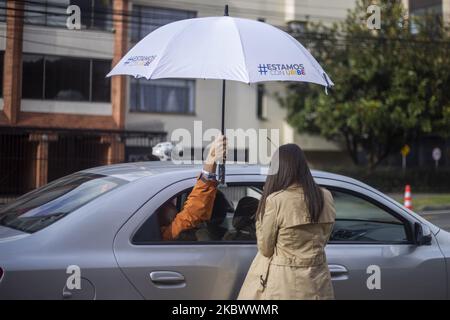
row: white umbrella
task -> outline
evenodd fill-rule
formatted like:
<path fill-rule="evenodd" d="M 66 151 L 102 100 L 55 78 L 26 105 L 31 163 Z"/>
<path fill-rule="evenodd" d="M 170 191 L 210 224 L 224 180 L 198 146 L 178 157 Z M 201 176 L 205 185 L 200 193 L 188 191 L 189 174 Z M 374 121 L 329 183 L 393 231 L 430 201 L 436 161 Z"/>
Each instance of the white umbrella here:
<path fill-rule="evenodd" d="M 296 81 L 316 83 L 329 88 L 334 84 L 312 55 L 294 38 L 282 30 L 262 22 L 239 18 L 228 17 L 228 7 L 225 6 L 225 16 L 188 19 L 175 22 L 165 25 L 152 32 L 136 44 L 118 63 L 107 76 L 120 75 L 129 75 L 139 78 L 143 77 L 147 79 L 180 78 L 223 79 L 222 104 L 222 134 L 224 131 L 225 89 L 225 80 L 231 80 L 249 83 L 268 81 Z M 224 167 L 222 164 L 219 168 L 219 176 L 224 182 Z"/>

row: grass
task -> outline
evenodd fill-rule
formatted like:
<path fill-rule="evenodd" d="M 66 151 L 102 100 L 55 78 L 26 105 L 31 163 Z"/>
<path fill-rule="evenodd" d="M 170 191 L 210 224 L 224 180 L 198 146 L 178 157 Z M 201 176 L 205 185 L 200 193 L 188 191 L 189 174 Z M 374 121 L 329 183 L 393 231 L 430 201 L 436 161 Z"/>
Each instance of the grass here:
<path fill-rule="evenodd" d="M 431 208 L 434 208 L 438 209 L 444 207 L 450 207 L 450 193 L 435 194 L 421 193 L 416 194 L 412 193 L 412 200 L 413 210 L 420 211 L 427 207 L 427 211 Z M 403 194 L 389 194 L 390 198 L 391 197 L 403 205 Z"/>

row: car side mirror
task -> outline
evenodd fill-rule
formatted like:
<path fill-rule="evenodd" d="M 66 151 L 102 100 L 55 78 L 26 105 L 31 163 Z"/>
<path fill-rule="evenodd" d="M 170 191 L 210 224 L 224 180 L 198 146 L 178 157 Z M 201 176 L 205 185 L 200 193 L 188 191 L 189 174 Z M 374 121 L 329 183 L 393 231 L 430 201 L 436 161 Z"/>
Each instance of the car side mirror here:
<path fill-rule="evenodd" d="M 427 226 L 417 222 L 415 222 L 414 227 L 415 242 L 417 246 L 427 245 L 431 245 L 432 237 L 430 228 Z"/>

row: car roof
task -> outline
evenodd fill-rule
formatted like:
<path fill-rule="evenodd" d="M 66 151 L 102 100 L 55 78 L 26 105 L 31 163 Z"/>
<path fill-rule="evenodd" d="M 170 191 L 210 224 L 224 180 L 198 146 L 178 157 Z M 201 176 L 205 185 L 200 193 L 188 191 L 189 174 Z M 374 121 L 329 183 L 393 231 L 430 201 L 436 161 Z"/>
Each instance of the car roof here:
<path fill-rule="evenodd" d="M 170 161 L 147 161 L 145 162 L 136 162 L 117 164 L 98 167 L 85 170 L 83 172 L 120 177 L 127 180 L 132 181 L 137 179 L 151 176 L 162 175 L 176 172 L 191 173 L 195 175 L 201 170 L 202 164 L 177 164 Z M 243 174 L 254 175 L 264 175 L 267 170 L 267 166 L 248 164 L 239 164 L 231 163 L 226 165 L 227 175 L 239 175 Z M 372 189 L 374 189 L 357 180 L 338 174 L 317 170 L 310 170 L 314 178 L 332 179 L 364 186 Z"/>

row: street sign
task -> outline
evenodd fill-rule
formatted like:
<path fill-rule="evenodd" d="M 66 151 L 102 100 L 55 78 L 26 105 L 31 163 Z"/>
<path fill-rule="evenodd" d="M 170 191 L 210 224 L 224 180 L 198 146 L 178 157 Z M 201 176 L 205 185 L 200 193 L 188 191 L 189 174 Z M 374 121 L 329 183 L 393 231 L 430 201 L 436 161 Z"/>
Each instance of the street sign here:
<path fill-rule="evenodd" d="M 404 145 L 401 149 L 401 151 L 400 151 L 403 157 L 406 157 L 410 152 L 410 147 L 408 145 Z"/>
<path fill-rule="evenodd" d="M 442 155 L 441 149 L 436 147 L 432 151 L 432 157 L 435 162 L 435 166 L 436 168 L 438 167 L 438 163 Z"/>
<path fill-rule="evenodd" d="M 406 168 L 406 157 L 409 153 L 410 152 L 410 148 L 406 143 L 401 149 L 400 153 L 402 154 L 402 169 L 405 170 Z"/>
<path fill-rule="evenodd" d="M 434 148 L 432 152 L 432 156 L 433 160 L 438 161 L 439 161 L 442 155 L 441 149 L 439 148 Z"/>

